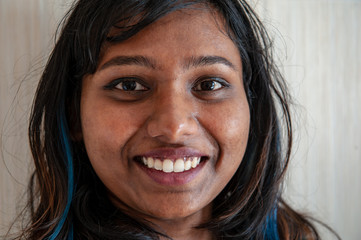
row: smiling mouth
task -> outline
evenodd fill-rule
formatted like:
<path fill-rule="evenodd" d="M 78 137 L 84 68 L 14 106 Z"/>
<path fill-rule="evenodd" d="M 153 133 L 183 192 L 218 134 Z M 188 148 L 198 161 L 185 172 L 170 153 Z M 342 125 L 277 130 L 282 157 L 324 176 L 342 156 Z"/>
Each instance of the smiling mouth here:
<path fill-rule="evenodd" d="M 150 169 L 154 169 L 165 173 L 180 173 L 188 171 L 195 168 L 203 161 L 207 159 L 207 157 L 186 157 L 174 159 L 163 159 L 151 157 L 145 157 L 137 156 L 139 157 L 135 157 L 135 160 Z"/>

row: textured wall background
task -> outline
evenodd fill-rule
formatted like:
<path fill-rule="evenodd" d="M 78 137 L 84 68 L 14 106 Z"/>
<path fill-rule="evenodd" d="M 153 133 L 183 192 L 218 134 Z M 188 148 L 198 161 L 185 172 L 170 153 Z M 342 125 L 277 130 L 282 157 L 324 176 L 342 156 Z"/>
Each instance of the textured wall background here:
<path fill-rule="evenodd" d="M 258 8 L 270 29 L 278 30 L 284 38 L 276 38 L 277 48 L 287 54 L 280 55 L 281 66 L 290 85 L 298 104 L 294 109 L 294 116 L 298 147 L 296 145 L 289 175 L 289 183 L 286 189 L 290 200 L 300 209 L 306 209 L 330 225 L 346 240 L 361 240 L 361 106 L 361 0 L 265 0 L 259 2 Z M 327 234 L 324 239 L 332 239 Z M 287 51 L 282 50 L 287 46 Z"/>
<path fill-rule="evenodd" d="M 281 67 L 296 99 L 293 114 L 296 121 L 295 127 L 296 143 L 285 190 L 289 200 L 297 209 L 305 210 L 329 224 L 346 240 L 361 240 L 361 109 L 359 105 L 361 100 L 361 1 L 357 0 L 254 0 L 252 3 L 263 18 L 267 27 L 275 38 L 276 50 Z M 70 5 L 71 0 L 0 0 L 0 144 L 1 148 L 0 171 L 0 236 L 19 211 L 31 167 L 29 149 L 27 143 L 27 120 L 33 94 L 43 66 L 53 45 L 54 34 L 57 24 Z M 326 233 L 324 239 L 332 239 Z"/>

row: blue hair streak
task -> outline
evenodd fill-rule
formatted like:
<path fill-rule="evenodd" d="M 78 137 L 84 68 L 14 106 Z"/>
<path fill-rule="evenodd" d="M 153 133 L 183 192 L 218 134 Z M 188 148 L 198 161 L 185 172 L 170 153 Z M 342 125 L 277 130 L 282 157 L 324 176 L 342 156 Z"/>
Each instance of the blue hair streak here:
<path fill-rule="evenodd" d="M 65 208 L 60 219 L 53 232 L 48 239 L 53 240 L 57 239 L 60 232 L 63 227 L 68 215 L 72 201 L 74 189 L 74 179 L 73 158 L 72 151 L 69 138 L 69 130 L 65 116 L 64 104 L 59 110 L 57 117 L 58 117 L 59 128 L 59 132 L 61 145 L 64 155 L 64 160 L 67 168 L 68 184 L 67 199 L 67 203 Z M 73 226 L 71 225 L 69 229 L 68 235 L 66 239 L 69 240 L 73 240 Z"/>
<path fill-rule="evenodd" d="M 264 240 L 280 240 L 277 227 L 277 206 L 275 206 L 272 210 L 267 217 L 265 225 L 265 231 Z"/>

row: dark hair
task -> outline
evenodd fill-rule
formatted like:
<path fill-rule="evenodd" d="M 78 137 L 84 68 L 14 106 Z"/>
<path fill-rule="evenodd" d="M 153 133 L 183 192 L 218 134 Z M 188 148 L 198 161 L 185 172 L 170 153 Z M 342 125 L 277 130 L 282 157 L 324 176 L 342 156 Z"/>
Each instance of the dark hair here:
<path fill-rule="evenodd" d="M 174 0 L 79 0 L 71 9 L 64 20 L 65 23 L 39 83 L 30 119 L 29 134 L 30 144 L 36 169 L 29 185 L 29 195 L 30 223 L 18 239 L 157 239 L 161 235 L 166 236 L 154 229 L 151 223 L 128 215 L 113 206 L 105 193 L 105 188 L 91 166 L 82 141 L 77 140 L 76 133 L 80 128 L 80 105 L 81 81 L 84 75 L 95 73 L 104 43 L 124 41 L 162 17 L 174 11 L 200 3 L 205 7 L 216 11 L 222 15 L 229 36 L 239 49 L 243 67 L 244 86 L 246 91 L 251 113 L 251 123 L 248 143 L 245 155 L 236 173 L 224 189 L 214 200 L 211 220 L 197 227 L 209 229 L 218 239 L 319 239 L 316 228 L 304 216 L 294 211 L 281 198 L 281 184 L 290 157 L 292 141 L 292 128 L 289 107 L 289 97 L 285 82 L 273 62 L 270 39 L 259 19 L 245 0 L 178 1 Z"/>

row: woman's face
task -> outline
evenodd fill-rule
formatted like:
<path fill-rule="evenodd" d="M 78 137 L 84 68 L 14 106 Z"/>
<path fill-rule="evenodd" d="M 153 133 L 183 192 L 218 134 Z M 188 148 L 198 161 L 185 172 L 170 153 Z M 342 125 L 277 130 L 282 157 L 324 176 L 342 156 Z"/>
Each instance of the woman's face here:
<path fill-rule="evenodd" d="M 192 10 L 188 9 L 169 14 L 141 31 L 127 41 L 107 46 L 104 50 L 96 72 L 83 78 L 81 101 L 81 113 L 82 135 L 90 161 L 97 174 L 108 190 L 111 199 L 115 205 L 134 214 L 139 214 L 144 217 L 164 220 L 177 219 L 192 216 L 207 216 L 210 212 L 212 201 L 231 179 L 241 162 L 247 143 L 250 123 L 249 108 L 242 80 L 242 65 L 238 49 L 225 33 L 221 18 L 208 10 Z"/>

